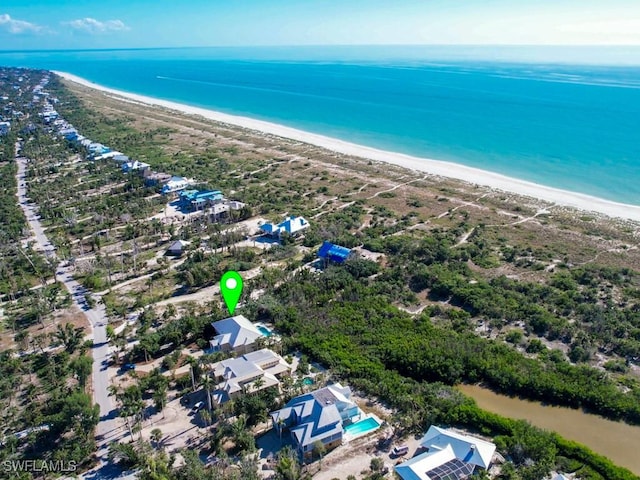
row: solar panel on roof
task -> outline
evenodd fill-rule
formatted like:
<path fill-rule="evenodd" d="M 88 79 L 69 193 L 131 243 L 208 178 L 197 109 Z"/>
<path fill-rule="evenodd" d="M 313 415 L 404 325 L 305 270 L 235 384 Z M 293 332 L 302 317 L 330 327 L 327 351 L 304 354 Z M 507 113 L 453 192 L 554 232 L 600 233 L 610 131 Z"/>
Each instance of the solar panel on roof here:
<path fill-rule="evenodd" d="M 475 465 L 465 463 L 457 459 L 452 460 L 432 469 L 426 473 L 429 478 L 433 480 L 462 480 L 468 478 L 472 473 L 474 469 Z"/>

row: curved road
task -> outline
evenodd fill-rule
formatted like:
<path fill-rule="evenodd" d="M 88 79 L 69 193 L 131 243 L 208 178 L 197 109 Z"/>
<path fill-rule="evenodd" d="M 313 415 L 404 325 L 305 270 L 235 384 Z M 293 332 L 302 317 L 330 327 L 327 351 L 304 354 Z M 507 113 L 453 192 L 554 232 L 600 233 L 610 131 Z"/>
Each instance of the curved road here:
<path fill-rule="evenodd" d="M 100 303 L 93 309 L 89 307 L 86 298 L 90 293 L 84 287 L 74 280 L 68 268 L 57 258 L 54 247 L 45 235 L 37 213 L 37 206 L 28 200 L 25 179 L 26 168 L 29 160 L 23 157 L 15 157 L 18 166 L 17 179 L 18 188 L 17 193 L 19 204 L 23 210 L 36 243 L 35 250 L 42 251 L 50 261 L 57 264 L 56 273 L 58 281 L 62 282 L 71 295 L 74 302 L 85 315 L 91 328 L 91 334 L 94 344 L 92 349 L 93 363 L 92 379 L 94 403 L 98 404 L 100 408 L 100 420 L 97 427 L 96 438 L 98 445 L 99 472 L 89 473 L 85 478 L 107 478 L 118 474 L 114 471 L 107 474 L 106 470 L 112 470 L 107 463 L 108 446 L 111 440 L 119 436 L 121 426 L 118 421 L 118 416 L 108 392 L 109 380 L 107 367 L 109 359 L 109 346 L 106 334 L 106 326 L 108 322 L 104 306 Z"/>

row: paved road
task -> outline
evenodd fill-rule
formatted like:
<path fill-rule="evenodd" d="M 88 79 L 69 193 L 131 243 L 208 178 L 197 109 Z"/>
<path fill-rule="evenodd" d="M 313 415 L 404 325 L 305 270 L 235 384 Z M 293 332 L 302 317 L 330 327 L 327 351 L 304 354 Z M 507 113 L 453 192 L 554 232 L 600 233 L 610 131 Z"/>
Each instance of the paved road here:
<path fill-rule="evenodd" d="M 107 365 L 109 354 L 109 346 L 106 334 L 106 326 L 108 322 L 104 307 L 101 303 L 93 309 L 89 307 L 86 298 L 90 293 L 81 285 L 73 279 L 68 267 L 64 266 L 64 262 L 59 262 L 55 252 L 55 248 L 47 238 L 37 215 L 37 206 L 29 202 L 26 190 L 25 175 L 28 159 L 21 157 L 17 157 L 18 171 L 17 175 L 18 189 L 18 201 L 24 212 L 36 242 L 35 249 L 43 252 L 49 260 L 57 264 L 56 274 L 58 281 L 62 282 L 71 295 L 74 303 L 84 312 L 90 325 L 94 346 L 92 350 L 93 361 L 93 392 L 94 402 L 100 406 L 100 421 L 97 427 L 96 437 L 98 442 L 99 472 L 95 472 L 90 478 L 108 478 L 117 474 L 117 469 L 113 469 L 106 461 L 107 450 L 109 442 L 120 435 L 121 426 L 111 398 L 108 394 L 109 379 Z"/>

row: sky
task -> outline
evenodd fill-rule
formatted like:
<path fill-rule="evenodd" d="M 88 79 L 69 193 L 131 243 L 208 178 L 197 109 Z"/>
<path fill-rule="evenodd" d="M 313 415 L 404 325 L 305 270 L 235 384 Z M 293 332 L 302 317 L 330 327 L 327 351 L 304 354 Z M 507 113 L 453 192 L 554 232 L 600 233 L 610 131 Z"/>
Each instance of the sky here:
<path fill-rule="evenodd" d="M 336 45 L 407 44 L 522 45 L 640 45 L 640 0 L 223 0 L 83 0 L 1 0 L 0 5 L 0 50 L 125 48 L 208 46 Z"/>

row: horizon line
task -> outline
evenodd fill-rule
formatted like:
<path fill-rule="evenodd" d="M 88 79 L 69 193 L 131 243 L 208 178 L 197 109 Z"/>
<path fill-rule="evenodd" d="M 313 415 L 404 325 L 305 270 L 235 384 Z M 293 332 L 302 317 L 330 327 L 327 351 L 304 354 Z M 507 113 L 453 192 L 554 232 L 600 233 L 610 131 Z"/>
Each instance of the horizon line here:
<path fill-rule="evenodd" d="M 261 45 L 207 45 L 173 46 L 133 47 L 75 48 L 46 48 L 24 49 L 0 49 L 0 53 L 45 52 L 59 52 L 63 51 L 76 52 L 103 51 L 161 50 L 186 49 L 205 49 L 209 48 L 220 49 L 237 49 L 252 48 L 256 49 L 273 48 L 323 48 L 336 47 L 340 48 L 351 47 L 484 47 L 488 48 L 497 47 L 509 47 L 562 48 L 625 48 L 640 49 L 640 44 L 532 44 L 526 43 L 502 44 L 498 43 L 494 44 L 486 43 L 477 44 L 469 43 L 430 43 L 426 44 L 402 43 L 377 43 L 367 44 L 283 44 Z"/>

